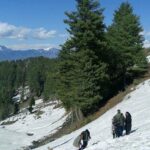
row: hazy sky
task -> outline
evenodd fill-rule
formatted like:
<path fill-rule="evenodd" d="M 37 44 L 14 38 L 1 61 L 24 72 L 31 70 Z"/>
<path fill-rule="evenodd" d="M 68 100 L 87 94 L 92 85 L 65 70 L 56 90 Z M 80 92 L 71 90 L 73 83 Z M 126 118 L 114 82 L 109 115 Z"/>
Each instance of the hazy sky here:
<path fill-rule="evenodd" d="M 75 9 L 76 4 L 75 0 L 0 0 L 0 45 L 4 45 L 16 49 L 40 48 L 54 47 L 58 47 L 61 43 L 62 45 L 68 36 L 66 30 L 66 26 L 63 21 L 66 17 L 64 13 L 66 11 L 76 10 Z M 128 0 L 132 5 L 136 14 L 140 16 L 142 27 L 143 25 L 145 40 L 145 46 L 150 46 L 150 16 L 149 18 L 150 10 L 150 0 Z M 125 0 L 100 0 L 101 7 L 105 9 L 104 12 L 105 19 L 104 21 L 106 25 L 111 24 L 113 16 L 114 10 L 118 8 L 121 2 Z"/>

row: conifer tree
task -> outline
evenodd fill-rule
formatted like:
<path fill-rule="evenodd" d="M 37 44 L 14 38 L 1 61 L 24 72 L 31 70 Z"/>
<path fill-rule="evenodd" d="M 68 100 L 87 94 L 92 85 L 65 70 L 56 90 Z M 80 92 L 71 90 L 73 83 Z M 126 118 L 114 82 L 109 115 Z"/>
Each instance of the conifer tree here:
<path fill-rule="evenodd" d="M 138 16 L 134 14 L 132 6 L 127 2 L 123 2 L 120 6 L 118 10 L 115 11 L 114 16 L 113 23 L 108 28 L 107 38 L 109 45 L 110 48 L 116 56 L 116 59 L 114 63 L 114 67 L 117 72 L 116 71 L 115 75 L 117 79 L 120 75 L 122 81 L 125 82 L 125 78 L 129 71 L 130 70 L 131 70 L 136 66 L 141 67 L 139 66 L 143 66 L 146 63 L 143 52 L 143 47 L 142 49 L 143 43 L 143 37 L 141 34 L 142 30 L 143 31 L 141 26 L 140 23 L 139 18 Z"/>
<path fill-rule="evenodd" d="M 17 114 L 19 111 L 19 103 L 15 103 L 14 106 L 14 114 Z"/>
<path fill-rule="evenodd" d="M 32 113 L 33 107 L 34 104 L 35 106 L 35 100 L 33 96 L 32 96 L 29 104 L 29 108 L 28 108 L 30 113 Z"/>
<path fill-rule="evenodd" d="M 74 107 L 80 108 L 86 116 L 89 112 L 97 110 L 98 105 L 103 98 L 107 95 L 107 88 L 104 87 L 108 84 L 107 66 L 106 59 L 107 55 L 106 54 L 107 52 L 105 38 L 105 26 L 103 22 L 103 17 L 104 19 L 102 12 L 104 11 L 100 7 L 98 1 L 94 0 L 77 0 L 77 10 L 66 14 L 68 18 L 64 22 L 69 25 L 68 31 L 70 35 L 70 37 L 62 47 L 62 50 L 59 56 L 60 62 L 60 67 L 59 71 L 60 77 L 59 95 L 64 104 L 68 108 L 76 108 Z"/>

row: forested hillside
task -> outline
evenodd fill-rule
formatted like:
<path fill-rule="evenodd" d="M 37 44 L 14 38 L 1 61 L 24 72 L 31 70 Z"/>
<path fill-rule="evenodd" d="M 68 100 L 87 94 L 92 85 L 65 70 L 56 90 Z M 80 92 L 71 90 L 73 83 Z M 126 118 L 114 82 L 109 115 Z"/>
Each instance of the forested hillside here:
<path fill-rule="evenodd" d="M 20 87 L 29 86 L 31 94 L 30 98 L 43 96 L 45 100 L 57 98 L 61 100 L 65 108 L 75 113 L 77 119 L 81 119 L 82 116 L 86 116 L 96 111 L 111 97 L 119 91 L 125 89 L 127 85 L 131 83 L 135 77 L 137 77 L 145 72 L 147 65 L 143 49 L 143 37 L 141 33 L 143 30 L 138 16 L 134 14 L 132 6 L 127 2 L 121 4 L 119 8 L 115 11 L 112 24 L 107 28 L 104 22 L 103 7 L 102 9 L 98 1 L 94 0 L 77 0 L 77 7 L 75 11 L 70 12 L 66 12 L 67 19 L 64 21 L 68 26 L 67 30 L 71 37 L 63 44 L 59 55 L 57 59 L 48 59 L 40 57 L 41 58 L 28 59 L 23 61 L 1 62 L 0 67 L 0 117 L 3 118 L 13 112 L 14 106 L 11 100 L 16 90 Z"/>
<path fill-rule="evenodd" d="M 56 68 L 57 60 L 55 59 L 49 59 L 41 57 L 37 58 L 34 58 L 25 60 L 21 60 L 8 62 L 8 61 L 0 63 L 0 118 L 2 119 L 6 117 L 11 113 L 15 112 L 15 105 L 12 100 L 12 97 L 15 96 L 17 90 L 21 87 L 29 86 L 30 92 L 31 93 L 29 99 L 30 99 L 35 96 L 41 97 L 40 96 L 46 97 L 44 98 L 46 99 L 51 97 L 55 97 L 55 95 L 54 90 L 50 90 L 55 87 L 53 84 L 55 79 L 51 79 L 54 77 L 52 73 L 56 72 L 57 66 Z M 23 94 L 22 92 L 22 98 L 23 96 L 24 92 Z"/>

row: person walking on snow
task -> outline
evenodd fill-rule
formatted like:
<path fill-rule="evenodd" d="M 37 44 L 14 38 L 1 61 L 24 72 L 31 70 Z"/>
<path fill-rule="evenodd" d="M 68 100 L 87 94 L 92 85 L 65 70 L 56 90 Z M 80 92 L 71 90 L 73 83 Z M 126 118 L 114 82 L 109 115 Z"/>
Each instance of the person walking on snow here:
<path fill-rule="evenodd" d="M 88 129 L 87 129 L 81 133 L 80 137 L 80 141 L 79 142 L 81 146 L 79 149 L 80 150 L 82 150 L 86 148 L 88 144 L 89 139 L 91 139 L 90 133 Z M 82 140 L 82 145 L 81 143 Z"/>
<path fill-rule="evenodd" d="M 131 132 L 132 122 L 132 118 L 130 113 L 128 112 L 126 112 L 125 115 L 125 127 L 126 135 L 127 135 Z"/>
<path fill-rule="evenodd" d="M 113 117 L 113 125 L 115 129 L 116 138 L 117 137 L 118 137 L 122 136 L 123 132 L 124 125 L 125 121 L 125 119 L 123 115 L 120 110 L 117 110 L 117 114 Z"/>

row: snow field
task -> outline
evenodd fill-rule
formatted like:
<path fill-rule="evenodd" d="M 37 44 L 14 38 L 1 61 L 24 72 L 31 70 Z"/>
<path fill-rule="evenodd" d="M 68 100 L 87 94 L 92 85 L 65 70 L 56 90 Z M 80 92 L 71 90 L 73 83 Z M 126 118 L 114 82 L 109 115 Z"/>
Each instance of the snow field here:
<path fill-rule="evenodd" d="M 64 108 L 58 108 L 54 109 L 56 103 L 54 104 L 46 104 L 46 106 L 45 107 L 40 104 L 42 104 L 41 100 L 40 100 L 36 102 L 35 110 L 38 110 L 40 114 L 38 115 L 39 114 L 36 115 L 35 113 L 31 114 L 29 112 L 21 111 L 23 112 L 15 116 L 9 118 L 4 121 L 9 121 L 16 120 L 16 122 L 10 125 L 5 125 L 3 129 L 2 127 L 4 126 L 0 126 L 0 150 L 19 150 L 23 149 L 22 147 L 29 145 L 34 141 L 38 140 L 44 137 L 57 131 L 62 125 L 65 121 L 67 117 L 66 113 Z M 33 134 L 32 136 L 28 136 L 27 133 Z"/>
<path fill-rule="evenodd" d="M 90 130 L 92 139 L 89 142 L 88 146 L 85 150 L 150 150 L 150 80 L 148 80 L 136 86 L 136 89 L 126 96 L 124 100 L 113 108 L 97 119 L 78 130 L 68 135 L 66 135 L 48 144 L 38 148 L 35 150 L 48 150 L 48 148 L 53 148 L 53 150 L 77 150 L 78 148 L 74 148 L 72 144 L 74 140 L 83 130 L 88 129 Z M 121 111 L 125 114 L 126 111 L 129 111 L 131 113 L 133 122 L 132 125 L 132 133 L 129 135 L 124 135 L 123 137 L 114 139 L 112 138 L 111 129 L 111 123 L 112 117 L 116 114 L 117 110 L 117 109 L 121 109 Z"/>

